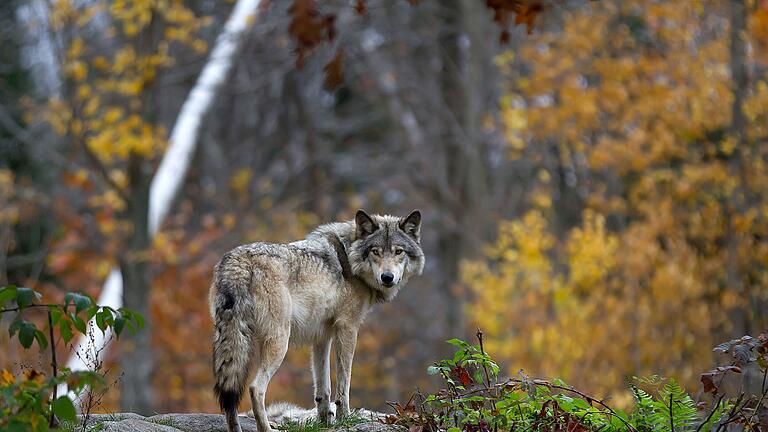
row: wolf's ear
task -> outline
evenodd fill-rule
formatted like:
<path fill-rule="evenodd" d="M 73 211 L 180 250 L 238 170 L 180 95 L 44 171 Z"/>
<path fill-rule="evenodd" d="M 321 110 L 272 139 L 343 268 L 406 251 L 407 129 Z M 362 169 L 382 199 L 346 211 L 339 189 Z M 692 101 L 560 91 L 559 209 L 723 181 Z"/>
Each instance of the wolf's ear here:
<path fill-rule="evenodd" d="M 357 238 L 363 238 L 371 234 L 376 231 L 379 227 L 369 215 L 363 210 L 359 209 L 356 214 L 355 218 Z"/>
<path fill-rule="evenodd" d="M 417 243 L 420 241 L 420 235 L 421 215 L 420 211 L 417 209 L 412 211 L 409 215 L 399 221 L 398 225 L 401 230 L 412 237 Z"/>

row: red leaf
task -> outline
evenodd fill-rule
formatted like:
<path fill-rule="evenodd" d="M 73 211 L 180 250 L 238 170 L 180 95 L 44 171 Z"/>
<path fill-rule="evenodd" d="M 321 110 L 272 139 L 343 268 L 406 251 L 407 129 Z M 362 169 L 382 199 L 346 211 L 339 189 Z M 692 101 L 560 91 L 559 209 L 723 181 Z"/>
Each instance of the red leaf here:
<path fill-rule="evenodd" d="M 532 33 L 534 22 L 536 18 L 543 9 L 543 7 L 541 3 L 535 1 L 531 1 L 518 8 L 515 19 L 514 24 L 516 25 L 525 24 L 527 28 L 527 33 L 530 34 Z"/>
<path fill-rule="evenodd" d="M 335 35 L 335 15 L 321 15 L 318 10 L 317 5 L 315 0 L 294 0 L 288 11 L 291 18 L 288 30 L 290 35 L 296 40 L 297 64 L 298 67 L 302 67 L 306 56 L 309 52 L 317 46 L 326 38 L 330 41 L 334 39 Z"/>
<path fill-rule="evenodd" d="M 454 378 L 459 380 L 463 387 L 467 387 L 471 385 L 473 381 L 468 371 L 464 367 L 460 366 L 456 366 L 451 370 L 451 374 Z"/>
<path fill-rule="evenodd" d="M 331 90 L 335 89 L 344 82 L 343 69 L 343 50 L 339 49 L 334 57 L 324 67 L 324 71 L 325 75 L 324 84 L 327 89 Z"/>
<path fill-rule="evenodd" d="M 529 35 L 532 32 L 534 23 L 537 17 L 544 9 L 543 0 L 486 0 L 486 6 L 493 11 L 493 20 L 503 30 L 500 39 L 502 43 L 506 43 L 509 39 L 509 34 L 507 29 L 511 16 L 515 14 L 514 25 L 526 24 Z"/>
<path fill-rule="evenodd" d="M 737 373 L 741 373 L 743 371 L 740 367 L 732 365 L 727 366 L 721 366 L 702 374 L 701 375 L 701 381 L 703 385 L 703 391 L 706 393 L 710 393 L 714 395 L 718 394 L 718 386 L 714 383 L 715 378 L 720 377 L 729 372 Z"/>
<path fill-rule="evenodd" d="M 367 12 L 366 7 L 365 0 L 356 0 L 355 5 L 355 10 L 357 14 L 362 16 L 366 15 Z"/>

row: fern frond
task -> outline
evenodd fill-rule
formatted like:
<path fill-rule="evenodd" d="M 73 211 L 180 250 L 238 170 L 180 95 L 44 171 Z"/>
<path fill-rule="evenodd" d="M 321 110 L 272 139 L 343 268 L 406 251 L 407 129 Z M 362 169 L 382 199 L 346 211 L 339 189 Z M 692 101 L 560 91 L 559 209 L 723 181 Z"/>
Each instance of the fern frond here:
<path fill-rule="evenodd" d="M 698 414 L 695 403 L 692 399 L 678 383 L 674 379 L 670 379 L 659 391 L 659 400 L 654 401 L 655 410 L 652 416 L 655 430 L 673 432 L 682 432 L 692 429 L 698 418 Z"/>

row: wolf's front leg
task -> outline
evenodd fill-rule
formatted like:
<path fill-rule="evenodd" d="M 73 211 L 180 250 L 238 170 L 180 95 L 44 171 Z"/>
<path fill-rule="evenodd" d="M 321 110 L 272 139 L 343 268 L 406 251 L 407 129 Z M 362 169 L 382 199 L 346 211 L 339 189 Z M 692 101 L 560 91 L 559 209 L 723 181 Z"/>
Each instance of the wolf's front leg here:
<path fill-rule="evenodd" d="M 335 334 L 336 346 L 336 369 L 337 369 L 335 402 L 337 407 L 336 412 L 337 418 L 342 418 L 350 413 L 349 398 L 349 394 L 353 359 L 357 336 L 357 326 L 339 326 Z"/>
<path fill-rule="evenodd" d="M 315 390 L 314 394 L 318 418 L 324 424 L 328 425 L 333 422 L 334 413 L 331 409 L 330 396 L 330 352 L 331 340 L 330 339 L 317 343 L 313 346 L 312 357 L 312 366 L 314 386 Z"/>

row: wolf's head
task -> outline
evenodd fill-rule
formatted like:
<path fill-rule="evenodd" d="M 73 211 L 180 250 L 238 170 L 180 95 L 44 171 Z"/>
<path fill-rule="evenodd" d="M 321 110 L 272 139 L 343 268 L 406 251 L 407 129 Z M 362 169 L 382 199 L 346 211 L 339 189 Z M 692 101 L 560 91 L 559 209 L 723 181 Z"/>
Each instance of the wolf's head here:
<path fill-rule="evenodd" d="M 385 300 L 391 300 L 412 276 L 421 274 L 425 260 L 420 244 L 421 213 L 417 209 L 402 219 L 392 216 L 370 215 L 363 210 L 358 210 L 355 219 L 356 234 L 350 248 L 349 259 L 352 273 L 361 278 L 372 288 L 380 292 Z"/>

